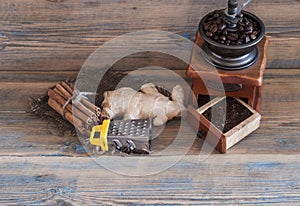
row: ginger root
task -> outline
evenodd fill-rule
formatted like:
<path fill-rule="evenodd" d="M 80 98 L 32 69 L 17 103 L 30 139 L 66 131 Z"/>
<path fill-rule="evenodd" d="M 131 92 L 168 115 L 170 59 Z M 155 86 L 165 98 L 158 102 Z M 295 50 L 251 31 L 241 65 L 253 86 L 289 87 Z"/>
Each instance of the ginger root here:
<path fill-rule="evenodd" d="M 167 97 L 158 92 L 158 91 L 153 83 L 147 83 L 142 86 L 140 91 L 137 91 L 131 88 L 127 87 L 120 88 L 116 90 L 112 91 L 108 91 L 104 93 L 104 100 L 102 104 L 102 113 L 106 115 L 111 119 L 118 117 L 123 117 L 123 119 L 142 119 L 153 118 L 153 126 L 160 126 L 164 125 L 167 121 L 172 119 L 175 117 L 180 117 L 182 113 L 185 109 L 184 104 L 184 92 L 181 86 L 177 85 L 173 88 L 172 93 L 172 101 Z"/>

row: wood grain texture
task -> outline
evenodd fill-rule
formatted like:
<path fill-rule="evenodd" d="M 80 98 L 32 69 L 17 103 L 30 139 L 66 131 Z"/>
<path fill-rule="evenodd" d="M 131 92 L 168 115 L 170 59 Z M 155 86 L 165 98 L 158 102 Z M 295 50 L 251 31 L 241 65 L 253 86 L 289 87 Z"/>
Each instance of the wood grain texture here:
<path fill-rule="evenodd" d="M 146 204 L 195 205 L 205 204 L 222 205 L 253 204 L 275 204 L 296 205 L 300 202 L 299 189 L 299 180 L 300 164 L 299 155 L 245 155 L 215 155 L 204 161 L 198 161 L 197 156 L 187 156 L 171 168 L 158 174 L 144 177 L 131 177 L 124 175 L 119 175 L 103 168 L 90 158 L 80 157 L 76 158 L 62 157 L 33 157 L 29 159 L 21 157 L 4 157 L 0 159 L 1 166 L 0 187 L 0 204 L 51 205 L 56 205 L 60 202 L 70 205 L 115 205 Z"/>
<path fill-rule="evenodd" d="M 24 83 L 20 79 L 0 82 L 0 138 L 1 142 L 0 161 L 0 204 L 47 205 L 88 205 L 103 204 L 107 205 L 122 204 L 181 204 L 188 205 L 211 204 L 215 205 L 252 204 L 280 204 L 297 205 L 300 200 L 299 192 L 300 152 L 299 126 L 300 115 L 299 111 L 300 93 L 298 88 L 300 83 L 300 70 L 286 69 L 271 69 L 266 71 L 263 93 L 261 126 L 258 130 L 230 149 L 225 156 L 215 152 L 205 161 L 199 161 L 199 151 L 203 144 L 202 139 L 196 139 L 187 156 L 169 169 L 155 175 L 136 178 L 116 174 L 100 166 L 85 153 L 78 140 L 67 133 L 63 136 L 59 134 L 53 125 L 25 112 L 27 105 L 26 96 L 42 96 L 47 89 L 57 83 L 50 78 L 45 78 L 45 73 L 37 74 L 32 82 L 30 76 Z M 172 142 L 178 131 L 179 121 L 171 121 L 168 128 L 153 142 L 155 151 L 162 150 Z M 184 75 L 184 70 L 180 70 L 179 74 Z M 55 79 L 62 77 L 53 75 Z M 40 76 L 43 81 L 37 81 Z"/>
<path fill-rule="evenodd" d="M 261 128 L 238 144 L 230 149 L 227 153 L 240 154 L 246 153 L 255 154 L 259 153 L 266 154 L 277 154 L 275 153 L 294 154 L 300 152 L 299 125 L 300 114 L 299 109 L 300 93 L 298 88 L 300 83 L 300 70 L 276 70 L 266 70 L 265 79 L 265 83 L 263 87 L 261 115 L 262 114 Z M 78 154 L 70 147 L 65 148 L 64 143 L 71 141 L 77 143 L 72 137 L 68 135 L 64 138 L 59 137 L 59 134 L 53 125 L 25 112 L 28 108 L 27 103 L 27 97 L 30 96 L 38 97 L 44 95 L 48 88 L 56 84 L 56 82 L 43 80 L 43 83 L 37 81 L 29 82 L 2 82 L 0 86 L 1 101 L 0 110 L 1 139 L 8 144 L 0 151 L 0 154 L 5 155 L 17 153 L 19 155 L 25 155 L 38 154 L 40 155 L 59 154 L 67 155 Z M 166 145 L 170 144 L 177 133 L 178 122 L 175 121 L 170 123 L 169 129 L 162 134 L 165 144 L 158 140 L 157 149 L 163 149 Z M 199 147 L 202 141 L 198 140 L 191 149 L 191 153 L 197 153 Z M 179 74 L 183 75 L 184 71 L 180 71 Z M 67 149 L 67 153 L 63 152 Z"/>
<path fill-rule="evenodd" d="M 171 168 L 156 175 L 135 178 L 116 174 L 96 164 L 85 152 L 78 139 L 68 133 L 62 134 L 58 132 L 54 125 L 27 113 L 28 96 L 43 96 L 48 88 L 67 78 L 76 78 L 78 71 L 87 58 L 96 48 L 115 37 L 126 33 L 149 29 L 163 30 L 173 32 L 193 40 L 201 17 L 213 9 L 225 7 L 226 2 L 215 0 L 210 1 L 178 0 L 115 0 L 0 0 L 0 153 L 0 205 L 79 205 L 152 204 L 189 205 L 210 204 L 214 205 L 261 204 L 273 204 L 298 205 L 300 201 L 299 193 L 300 153 L 300 115 L 299 111 L 300 93 L 300 66 L 299 57 L 300 51 L 299 0 L 276 0 L 252 1 L 246 9 L 262 18 L 266 25 L 268 34 L 271 36 L 268 63 L 268 68 L 285 68 L 283 69 L 267 69 L 263 91 L 261 128 L 230 149 L 226 155 L 219 155 L 216 151 L 205 161 L 199 161 L 199 151 L 203 144 L 203 139 L 196 139 L 187 156 Z M 117 70 L 128 70 L 146 66 L 163 66 L 174 70 L 177 74 L 184 76 L 185 64 L 173 58 L 157 53 L 144 54 L 137 53 L 118 62 L 112 67 Z M 155 141 L 155 150 L 160 151 L 172 143 L 178 131 L 179 120 L 171 121 L 168 126 Z M 153 79 L 160 74 L 153 72 Z M 168 46 L 170 42 L 162 42 Z M 178 147 L 176 153 L 183 148 Z M 113 54 L 113 49 L 107 56 Z"/>
<path fill-rule="evenodd" d="M 96 48 L 111 39 L 123 34 L 148 29 L 164 30 L 177 33 L 193 40 L 200 19 L 211 10 L 225 7 L 226 1 L 222 2 L 217 0 L 210 1 L 176 0 L 159 1 L 135 0 L 114 1 L 80 0 L 51 1 L 41 0 L 30 0 L 26 1 L 20 0 L 0 0 L 0 50 L 1 58 L 0 71 L 7 71 L 66 71 L 79 70 L 86 59 Z M 299 68 L 300 39 L 299 34 L 300 5 L 298 0 L 275 1 L 269 0 L 260 1 L 254 0 L 248 5 L 247 10 L 256 14 L 265 22 L 268 34 L 272 37 L 270 46 L 268 67 L 277 68 Z M 178 69 L 178 65 L 170 64 L 171 69 Z M 129 64 L 127 68 L 133 65 Z"/>

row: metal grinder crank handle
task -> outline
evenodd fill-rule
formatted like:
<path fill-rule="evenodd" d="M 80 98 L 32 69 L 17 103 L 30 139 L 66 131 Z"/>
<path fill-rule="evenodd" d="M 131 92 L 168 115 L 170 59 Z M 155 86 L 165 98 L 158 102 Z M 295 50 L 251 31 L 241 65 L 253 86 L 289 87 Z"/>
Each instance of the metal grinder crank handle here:
<path fill-rule="evenodd" d="M 225 10 L 225 21 L 227 22 L 228 28 L 231 31 L 236 31 L 238 22 L 241 18 L 238 17 L 242 10 L 251 0 L 239 0 L 241 1 L 235 0 L 228 0 L 228 6 Z"/>
<path fill-rule="evenodd" d="M 233 18 L 237 17 L 235 16 L 241 13 L 242 9 L 248 5 L 251 1 L 252 0 L 228 0 L 228 6 L 225 11 L 225 14 L 230 17 Z"/>

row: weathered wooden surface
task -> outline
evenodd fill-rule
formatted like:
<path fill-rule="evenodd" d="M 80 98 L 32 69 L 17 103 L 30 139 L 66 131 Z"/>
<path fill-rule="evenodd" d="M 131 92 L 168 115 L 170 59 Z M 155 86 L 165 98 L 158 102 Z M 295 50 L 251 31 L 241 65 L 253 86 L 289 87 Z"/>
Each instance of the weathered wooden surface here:
<path fill-rule="evenodd" d="M 86 59 L 98 46 L 113 38 L 126 33 L 149 29 L 170 31 L 192 39 L 196 32 L 199 21 L 205 14 L 214 9 L 225 7 L 226 1 L 213 0 L 209 1 L 177 0 L 155 1 L 142 0 L 106 1 L 90 0 L 8 0 L 0 0 L 0 52 L 1 58 L 0 71 L 66 71 L 79 70 Z M 270 45 L 268 67 L 275 68 L 299 68 L 300 40 L 299 33 L 300 5 L 298 0 L 282 0 L 278 1 L 268 0 L 261 1 L 254 0 L 247 6 L 247 10 L 256 14 L 265 22 L 268 35 L 272 36 Z M 174 69 L 181 68 L 174 65 Z"/>
<path fill-rule="evenodd" d="M 299 166 L 300 162 L 299 155 L 246 155 L 216 155 L 203 162 L 197 162 L 197 158 L 190 156 L 185 158 L 167 171 L 156 175 L 139 178 L 118 175 L 104 169 L 89 158 L 81 157 L 76 158 L 60 157 L 33 157 L 29 158 L 19 157 L 1 157 L 0 179 L 1 183 L 0 204 L 5 205 L 11 203 L 23 205 L 56 205 L 64 203 L 64 205 L 114 205 L 118 204 L 127 205 L 153 204 L 166 205 L 211 205 L 265 204 L 274 205 L 278 204 L 287 205 L 298 205 L 300 200 L 299 189 Z"/>
<path fill-rule="evenodd" d="M 263 88 L 262 115 L 262 128 L 256 132 L 255 141 L 250 138 L 245 139 L 240 145 L 244 145 L 244 147 L 234 147 L 229 151 L 242 152 L 246 148 L 254 153 L 264 149 L 265 148 L 259 146 L 263 144 L 273 146 L 264 151 L 267 153 L 280 151 L 282 153 L 290 153 L 291 149 L 299 152 L 300 148 L 297 148 L 299 131 L 299 106 L 300 94 L 298 89 L 300 81 L 300 72 L 297 70 L 273 70 L 267 70 L 265 77 L 265 84 Z M 28 108 L 27 103 L 27 96 L 33 96 L 37 97 L 43 95 L 49 87 L 53 86 L 56 82 L 52 81 L 36 82 L 11 82 L 2 82 L 0 86 L 1 100 L 0 110 L 1 116 L 1 131 L 3 140 L 14 142 L 18 140 L 27 139 L 33 146 L 40 147 L 40 145 L 35 145 L 37 138 L 44 142 L 43 138 L 47 138 L 52 135 L 59 139 L 58 134 L 53 125 L 45 123 L 47 121 L 41 121 L 37 118 L 25 112 Z M 13 151 L 13 148 L 25 148 L 20 144 L 15 143 L 1 149 L 0 153 L 8 154 L 7 151 Z M 269 142 L 270 138 L 273 139 L 280 138 L 275 142 Z M 293 145 L 292 142 L 295 143 L 295 147 L 291 148 L 287 147 Z M 247 146 L 249 140 L 253 145 Z M 183 70 L 177 73 L 182 74 Z M 34 150 L 27 149 L 29 152 Z M 15 150 L 21 152 L 23 150 Z M 284 140 L 280 140 L 282 137 Z"/>
<path fill-rule="evenodd" d="M 300 138 L 300 108 L 300 73 L 299 69 L 300 40 L 299 33 L 300 5 L 298 0 L 263 1 L 253 0 L 246 9 L 262 18 L 271 37 L 268 64 L 268 68 L 285 68 L 267 70 L 263 92 L 261 128 L 230 149 L 226 155 L 221 155 L 215 152 L 205 161 L 199 161 L 199 151 L 204 142 L 200 139 L 196 139 L 187 156 L 169 169 L 155 175 L 135 178 L 116 174 L 100 166 L 87 155 L 77 139 L 66 133 L 64 136 L 57 131 L 54 125 L 27 113 L 27 96 L 42 96 L 50 86 L 67 78 L 76 78 L 78 71 L 89 55 L 102 44 L 113 38 L 126 33 L 149 29 L 171 31 L 193 40 L 200 18 L 213 9 L 225 7 L 226 1 L 161 0 L 122 0 L 116 1 L 80 0 L 0 0 L 0 166 L 0 205 L 92 205 L 99 204 L 180 204 L 189 205 L 210 204 L 217 205 L 256 204 L 274 204 L 299 205 L 300 199 Z M 154 53 L 148 55 L 145 62 L 145 54 L 135 54 L 117 63 L 114 68 L 120 70 L 125 70 L 154 65 L 174 69 L 180 76 L 184 76 L 185 64 L 162 54 Z M 154 149 L 159 151 L 172 142 L 177 133 L 178 121 L 172 121 L 156 141 Z"/>
<path fill-rule="evenodd" d="M 1 144 L 0 159 L 0 204 L 50 205 L 57 204 L 89 205 L 100 204 L 183 204 L 211 204 L 215 205 L 234 204 L 253 204 L 257 203 L 266 204 L 272 204 L 279 203 L 291 205 L 298 205 L 300 201 L 300 183 L 299 179 L 300 169 L 300 114 L 299 110 L 300 98 L 299 86 L 300 82 L 300 71 L 291 69 L 271 69 L 266 72 L 263 92 L 261 128 L 230 149 L 226 155 L 221 155 L 215 151 L 206 161 L 199 160 L 199 151 L 202 145 L 202 139 L 197 139 L 188 154 L 179 162 L 167 170 L 155 175 L 136 178 L 117 174 L 103 168 L 85 154 L 78 140 L 67 134 L 61 136 L 52 124 L 26 113 L 27 101 L 27 96 L 39 96 L 44 94 L 47 88 L 57 83 L 51 79 L 47 81 L 37 81 L 39 74 L 30 81 L 30 76 L 25 77 L 26 82 L 7 80 L 0 83 L 0 140 Z M 177 132 L 178 121 L 172 121 L 167 129 L 155 143 L 155 149 L 159 150 L 171 143 Z M 64 76 L 54 75 L 54 79 L 64 78 Z M 182 69 L 179 74 L 184 74 Z M 41 78 L 46 74 L 41 73 Z"/>

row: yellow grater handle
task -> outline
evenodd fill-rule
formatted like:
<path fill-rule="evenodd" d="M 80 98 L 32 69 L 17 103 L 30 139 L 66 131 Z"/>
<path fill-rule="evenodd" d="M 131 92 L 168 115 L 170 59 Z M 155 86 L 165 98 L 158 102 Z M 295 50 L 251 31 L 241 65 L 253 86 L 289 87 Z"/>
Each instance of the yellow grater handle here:
<path fill-rule="evenodd" d="M 90 134 L 90 143 L 93 145 L 100 147 L 102 151 L 108 151 L 108 147 L 107 136 L 110 123 L 110 120 L 104 120 L 102 125 L 94 126 Z"/>

